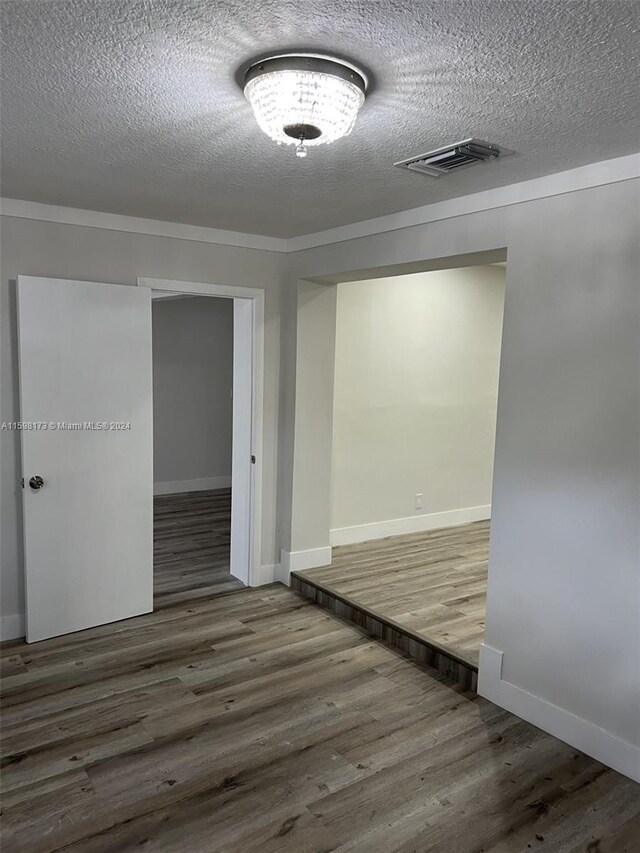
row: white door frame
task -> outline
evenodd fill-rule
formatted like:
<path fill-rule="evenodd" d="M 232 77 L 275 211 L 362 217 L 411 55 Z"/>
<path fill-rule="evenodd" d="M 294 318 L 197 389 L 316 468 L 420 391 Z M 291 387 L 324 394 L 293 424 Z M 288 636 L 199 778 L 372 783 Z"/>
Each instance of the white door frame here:
<path fill-rule="evenodd" d="M 232 560 L 231 573 L 249 586 L 257 586 L 264 582 L 261 569 L 262 509 L 263 391 L 264 315 L 264 290 L 259 288 L 222 285 L 209 283 L 138 277 L 137 286 L 189 295 L 234 299 L 234 416 L 239 402 L 236 393 L 236 376 L 251 377 L 251 395 L 250 429 L 242 429 L 242 424 L 233 424 L 234 442 L 232 480 L 232 499 L 236 495 L 232 511 Z M 236 440 L 236 432 L 241 438 L 241 447 Z M 241 544 L 248 542 L 248 549 Z"/>

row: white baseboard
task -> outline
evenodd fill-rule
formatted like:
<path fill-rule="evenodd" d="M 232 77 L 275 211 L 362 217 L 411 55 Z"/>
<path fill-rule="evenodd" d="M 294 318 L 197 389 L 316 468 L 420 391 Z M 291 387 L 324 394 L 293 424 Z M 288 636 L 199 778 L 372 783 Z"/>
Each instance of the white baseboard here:
<path fill-rule="evenodd" d="M 6 641 L 21 638 L 25 636 L 25 624 L 24 613 L 7 615 L 0 617 L 0 641 Z"/>
<path fill-rule="evenodd" d="M 154 495 L 174 494 L 193 491 L 222 489 L 231 487 L 231 475 L 221 476 L 188 480 L 156 482 L 154 484 Z"/>
<path fill-rule="evenodd" d="M 290 575 L 292 571 L 302 571 L 313 568 L 331 565 L 332 557 L 332 550 L 331 546 L 326 546 L 318 548 L 300 551 L 289 552 L 284 550 L 281 553 L 281 562 L 278 568 L 278 574 L 275 579 L 290 586 Z"/>
<path fill-rule="evenodd" d="M 491 515 L 491 505 L 485 505 L 429 514 L 425 514 L 335 529 L 330 531 L 330 539 L 331 545 L 336 546 L 352 544 L 398 535 L 420 532 L 444 527 L 455 526 L 476 521 L 489 519 Z"/>
<path fill-rule="evenodd" d="M 503 652 L 485 644 L 481 644 L 479 664 L 478 693 L 493 702 L 559 739 L 621 773 L 640 782 L 640 748 L 610 732 L 503 679 L 502 674 Z"/>

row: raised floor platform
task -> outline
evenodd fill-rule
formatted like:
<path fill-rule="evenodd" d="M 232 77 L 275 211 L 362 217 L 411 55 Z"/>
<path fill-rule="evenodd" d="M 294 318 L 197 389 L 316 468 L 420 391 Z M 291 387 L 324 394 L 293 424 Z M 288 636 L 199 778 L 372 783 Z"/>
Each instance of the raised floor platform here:
<path fill-rule="evenodd" d="M 309 599 L 408 653 L 415 659 L 440 671 L 466 686 L 475 688 L 480 644 L 484 636 L 489 530 L 489 521 L 470 524 L 334 548 L 332 566 L 292 573 L 291 587 Z"/>

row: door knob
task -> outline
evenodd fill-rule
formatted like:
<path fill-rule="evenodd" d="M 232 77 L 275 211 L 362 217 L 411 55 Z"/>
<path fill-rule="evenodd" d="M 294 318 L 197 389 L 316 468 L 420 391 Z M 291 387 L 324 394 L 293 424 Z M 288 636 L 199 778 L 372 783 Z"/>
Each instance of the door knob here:
<path fill-rule="evenodd" d="M 29 486 L 34 490 L 40 490 L 44 485 L 44 479 L 38 475 L 34 475 L 29 480 Z"/>

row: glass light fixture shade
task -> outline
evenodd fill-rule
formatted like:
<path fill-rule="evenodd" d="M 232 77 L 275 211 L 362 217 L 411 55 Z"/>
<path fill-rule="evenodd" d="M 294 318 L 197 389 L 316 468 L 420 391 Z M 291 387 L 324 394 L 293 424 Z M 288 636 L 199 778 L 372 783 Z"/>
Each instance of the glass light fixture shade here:
<path fill-rule="evenodd" d="M 286 68 L 287 57 L 278 57 L 258 65 L 258 73 L 248 78 L 244 89 L 259 126 L 276 143 L 310 146 L 316 146 L 333 142 L 349 134 L 353 129 L 358 113 L 365 99 L 365 79 L 355 70 L 324 58 L 317 58 L 318 69 L 313 67 L 314 57 L 303 57 L 304 62 L 292 63 L 293 67 Z M 334 63 L 339 74 L 331 73 Z M 299 64 L 312 67 L 294 67 Z"/>

